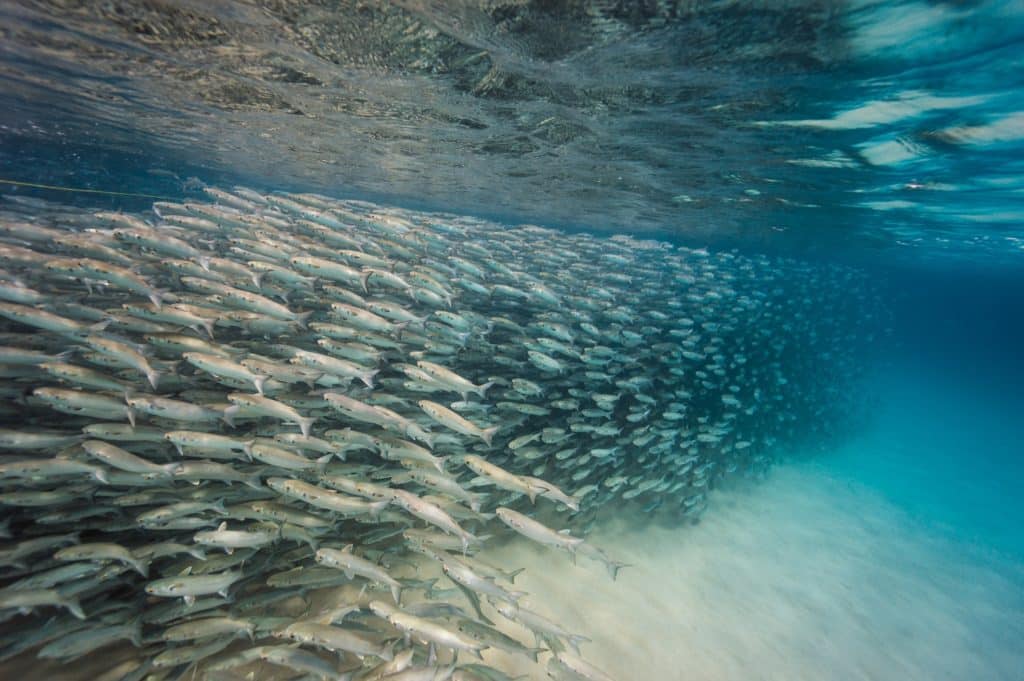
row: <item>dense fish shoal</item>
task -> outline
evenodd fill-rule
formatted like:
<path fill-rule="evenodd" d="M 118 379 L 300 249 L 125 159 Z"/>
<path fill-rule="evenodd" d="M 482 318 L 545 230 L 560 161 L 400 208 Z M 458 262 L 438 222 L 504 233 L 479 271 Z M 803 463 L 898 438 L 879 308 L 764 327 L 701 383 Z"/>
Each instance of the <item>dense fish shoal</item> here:
<path fill-rule="evenodd" d="M 603 238 L 325 197 L 209 187 L 209 202 L 155 203 L 151 214 L 91 213 L 33 199 L 9 198 L 0 205 L 0 451 L 0 503 L 4 510 L 0 556 L 0 661 L 24 655 L 63 664 L 91 660 L 103 649 L 131 651 L 108 678 L 242 677 L 254 670 L 280 669 L 317 678 L 503 679 L 492 651 L 524 657 L 542 677 L 597 680 L 610 678 L 586 659 L 587 633 L 567 630 L 544 614 L 544 594 L 527 595 L 514 586 L 519 567 L 488 561 L 488 546 L 516 533 L 582 570 L 606 571 L 611 580 L 632 564 L 586 539 L 602 515 L 628 509 L 668 523 L 696 522 L 707 506 L 707 493 L 725 476 L 764 472 L 777 452 L 833 438 L 848 420 L 863 353 L 885 313 L 869 279 L 849 267 L 688 248 L 623 236 Z"/>

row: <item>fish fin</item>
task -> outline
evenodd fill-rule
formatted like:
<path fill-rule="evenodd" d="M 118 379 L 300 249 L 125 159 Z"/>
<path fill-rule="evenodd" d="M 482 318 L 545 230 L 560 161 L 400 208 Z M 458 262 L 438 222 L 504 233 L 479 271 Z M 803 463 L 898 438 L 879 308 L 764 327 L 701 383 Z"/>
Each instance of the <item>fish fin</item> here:
<path fill-rule="evenodd" d="M 224 408 L 223 419 L 228 425 L 230 427 L 235 428 L 235 423 L 234 418 L 240 409 L 239 405 L 231 405 L 231 406 Z"/>
<path fill-rule="evenodd" d="M 306 312 L 296 314 L 297 319 L 295 321 L 303 328 L 305 328 L 309 318 L 311 317 L 314 311 L 311 310 Z"/>
<path fill-rule="evenodd" d="M 519 568 L 514 570 L 507 573 L 505 577 L 510 583 L 514 583 L 515 577 L 522 573 L 526 568 Z"/>
<path fill-rule="evenodd" d="M 160 373 L 156 369 L 148 368 L 145 373 L 147 379 L 154 390 L 158 390 L 158 382 L 160 377 Z"/>
<path fill-rule="evenodd" d="M 632 567 L 632 565 L 625 563 L 612 560 L 609 560 L 606 564 L 609 573 L 614 582 L 615 581 L 619 570 L 625 567 Z"/>
<path fill-rule="evenodd" d="M 379 373 L 379 370 L 373 370 L 360 375 L 359 377 L 368 388 L 374 388 L 374 376 Z"/>
<path fill-rule="evenodd" d="M 132 643 L 136 647 L 142 647 L 142 637 L 141 616 L 131 622 L 131 632 L 129 637 Z"/>
<path fill-rule="evenodd" d="M 136 425 L 135 411 L 130 407 L 126 407 L 126 413 L 130 424 L 133 429 Z"/>
<path fill-rule="evenodd" d="M 500 425 L 498 426 L 494 426 L 489 428 L 485 428 L 481 430 L 481 436 L 485 443 L 490 446 L 492 442 L 494 436 L 500 429 Z"/>
<path fill-rule="evenodd" d="M 69 598 L 64 601 L 63 605 L 77 618 L 81 620 L 85 620 L 86 616 L 77 598 Z"/>
<path fill-rule="evenodd" d="M 228 522 L 224 521 L 218 526 L 217 531 L 222 531 L 226 530 L 227 526 L 227 523 Z"/>
<path fill-rule="evenodd" d="M 369 513 L 372 518 L 378 518 L 385 508 L 389 503 L 387 499 L 376 502 L 371 502 L 369 505 Z"/>
<path fill-rule="evenodd" d="M 476 394 L 482 399 L 484 399 L 486 391 L 490 388 L 496 384 L 496 381 L 489 381 L 475 388 Z"/>
<path fill-rule="evenodd" d="M 269 378 L 265 376 L 254 375 L 253 382 L 259 395 L 264 395 L 264 387 L 266 380 Z"/>
<path fill-rule="evenodd" d="M 187 595 L 183 597 L 183 599 L 187 608 L 192 608 L 195 604 L 196 600 L 195 596 L 191 595 Z"/>
<path fill-rule="evenodd" d="M 315 417 L 304 417 L 299 419 L 299 423 L 300 429 L 303 435 L 308 437 L 312 426 L 316 419 Z"/>

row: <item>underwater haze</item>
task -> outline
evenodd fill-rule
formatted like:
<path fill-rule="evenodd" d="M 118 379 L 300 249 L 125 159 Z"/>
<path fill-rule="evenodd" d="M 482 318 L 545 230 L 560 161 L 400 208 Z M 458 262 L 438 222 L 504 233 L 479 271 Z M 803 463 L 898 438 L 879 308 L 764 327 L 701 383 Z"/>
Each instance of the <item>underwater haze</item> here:
<path fill-rule="evenodd" d="M 375 1 L 9 0 L 0 4 L 0 677 L 44 679 L 399 679 L 1016 680 L 1024 677 L 1024 4 L 1009 1 L 543 2 L 532 0 Z"/>

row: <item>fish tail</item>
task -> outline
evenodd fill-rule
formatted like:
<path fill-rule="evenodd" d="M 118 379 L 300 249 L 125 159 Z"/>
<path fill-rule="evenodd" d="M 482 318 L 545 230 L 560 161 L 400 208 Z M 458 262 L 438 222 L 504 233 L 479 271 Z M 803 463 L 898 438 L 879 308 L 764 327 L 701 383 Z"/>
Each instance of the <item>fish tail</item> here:
<path fill-rule="evenodd" d="M 77 598 L 71 598 L 64 599 L 63 606 L 77 618 L 81 620 L 85 620 L 86 616 Z"/>
<path fill-rule="evenodd" d="M 489 447 L 492 443 L 494 435 L 500 430 L 500 426 L 494 426 L 489 428 L 485 428 L 481 430 L 481 436 L 484 440 Z"/>
<path fill-rule="evenodd" d="M 490 388 L 496 384 L 496 381 L 489 381 L 475 388 L 476 394 L 482 399 L 484 399 L 486 391 Z"/>
<path fill-rule="evenodd" d="M 141 575 L 145 578 L 148 578 L 149 568 L 149 561 L 145 559 L 136 559 L 131 562 L 132 567 Z"/>
<path fill-rule="evenodd" d="M 359 377 L 368 388 L 374 388 L 374 383 L 373 378 L 380 372 L 376 368 L 375 370 L 369 371 L 362 374 Z"/>

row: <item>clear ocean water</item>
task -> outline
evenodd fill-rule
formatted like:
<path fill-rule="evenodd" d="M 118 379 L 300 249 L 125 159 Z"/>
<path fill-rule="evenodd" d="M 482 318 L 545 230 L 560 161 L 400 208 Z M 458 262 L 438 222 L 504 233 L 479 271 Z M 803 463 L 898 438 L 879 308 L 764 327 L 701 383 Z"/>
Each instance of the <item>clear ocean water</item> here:
<path fill-rule="evenodd" d="M 1024 680 L 1024 5 L 1013 1 L 941 2 L 559 2 L 483 0 L 377 2 L 128 0 L 110 2 L 0 1 L 0 206 L 27 197 L 62 204 L 70 211 L 147 213 L 154 201 L 204 201 L 203 187 L 245 186 L 262 193 L 300 192 L 600 236 L 625 235 L 696 249 L 854 268 L 870 282 L 884 312 L 850 321 L 849 334 L 871 337 L 855 382 L 842 384 L 847 421 L 826 433 L 804 413 L 805 448 L 776 453 L 767 471 L 720 482 L 699 521 L 655 522 L 639 511 L 606 514 L 592 527 L 594 542 L 631 564 L 614 583 L 600 570 L 582 571 L 523 540 L 500 544 L 493 560 L 527 569 L 515 587 L 548 595 L 547 612 L 595 641 L 587 657 L 616 679 L 800 679 Z M 40 669 L 17 657 L 28 678 L 80 678 L 105 664 Z M 534 679 L 546 676 L 510 655 L 508 669 Z"/>

